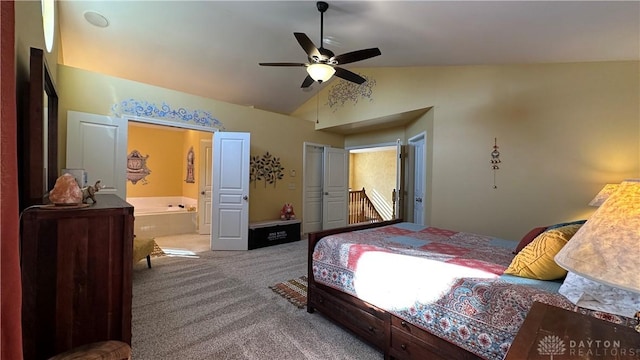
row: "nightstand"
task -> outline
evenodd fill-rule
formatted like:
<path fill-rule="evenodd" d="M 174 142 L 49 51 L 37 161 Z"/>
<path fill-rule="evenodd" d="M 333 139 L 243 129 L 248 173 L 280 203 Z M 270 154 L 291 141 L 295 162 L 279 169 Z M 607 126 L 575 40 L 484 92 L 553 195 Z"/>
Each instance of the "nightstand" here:
<path fill-rule="evenodd" d="M 535 301 L 512 344 L 505 360 L 542 359 L 606 359 L 635 360 L 640 359 L 640 334 L 631 328 L 556 307 L 541 303 Z"/>

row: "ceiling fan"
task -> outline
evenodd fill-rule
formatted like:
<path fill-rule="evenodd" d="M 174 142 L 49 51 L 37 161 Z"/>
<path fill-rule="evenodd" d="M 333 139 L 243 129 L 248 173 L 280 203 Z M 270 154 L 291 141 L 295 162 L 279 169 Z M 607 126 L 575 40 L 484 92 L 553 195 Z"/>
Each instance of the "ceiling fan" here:
<path fill-rule="evenodd" d="M 330 79 L 334 74 L 338 77 L 359 84 L 365 83 L 366 79 L 355 73 L 338 66 L 363 60 L 377 56 L 382 54 L 378 48 L 364 49 L 346 53 L 336 56 L 332 51 L 323 47 L 323 15 L 329 7 L 328 3 L 319 0 L 316 4 L 317 8 L 321 15 L 320 36 L 320 46 L 318 49 L 305 33 L 294 32 L 295 37 L 308 56 L 308 63 L 258 63 L 262 66 L 273 66 L 306 67 L 308 74 L 300 87 L 307 88 L 315 81 L 321 83 Z"/>

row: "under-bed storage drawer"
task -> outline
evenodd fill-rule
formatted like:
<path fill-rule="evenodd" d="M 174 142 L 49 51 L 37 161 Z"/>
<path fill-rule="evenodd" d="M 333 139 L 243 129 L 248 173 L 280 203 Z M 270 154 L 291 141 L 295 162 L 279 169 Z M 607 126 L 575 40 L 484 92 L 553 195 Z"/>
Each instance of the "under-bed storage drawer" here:
<path fill-rule="evenodd" d="M 471 353 L 465 351 L 443 339 L 437 337 L 424 330 L 417 327 L 395 316 L 391 316 L 391 341 L 389 353 L 395 359 L 408 359 L 461 360 L 480 359 Z"/>
<path fill-rule="evenodd" d="M 312 293 L 315 308 L 334 321 L 339 323 L 363 338 L 374 346 L 384 351 L 385 343 L 385 321 L 375 315 L 377 311 L 374 307 L 368 307 L 371 313 L 361 309 L 350 303 L 328 295 L 322 290 L 315 288 Z"/>
<path fill-rule="evenodd" d="M 392 327 L 391 330 L 391 336 L 390 355 L 395 359 L 417 359 L 448 360 L 430 351 L 427 344 L 415 337 L 396 328 Z"/>

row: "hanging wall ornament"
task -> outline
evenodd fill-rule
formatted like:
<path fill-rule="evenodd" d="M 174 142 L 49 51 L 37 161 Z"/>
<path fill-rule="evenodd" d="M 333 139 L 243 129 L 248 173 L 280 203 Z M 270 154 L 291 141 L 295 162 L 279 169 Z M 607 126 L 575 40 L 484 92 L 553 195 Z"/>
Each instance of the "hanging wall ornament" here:
<path fill-rule="evenodd" d="M 274 156 L 267 151 L 262 157 L 258 156 L 250 156 L 250 182 L 254 182 L 254 188 L 257 184 L 257 181 L 263 181 L 266 189 L 267 184 L 271 184 L 275 187 L 278 180 L 282 180 L 284 176 L 284 167 L 281 167 L 280 158 Z"/>
<path fill-rule="evenodd" d="M 195 156 L 193 146 L 191 146 L 187 154 L 187 159 L 186 177 L 185 182 L 190 183 L 195 183 L 195 179 L 194 172 L 195 172 L 194 167 Z"/>
<path fill-rule="evenodd" d="M 496 175 L 498 169 L 499 171 L 499 165 L 501 162 L 500 158 L 500 153 L 498 150 L 497 142 L 497 138 L 494 138 L 494 143 L 493 150 L 491 153 L 491 164 L 494 175 L 494 183 L 493 188 L 497 190 L 496 179 Z"/>
<path fill-rule="evenodd" d="M 146 177 L 152 172 L 148 168 L 146 162 L 150 155 L 143 156 L 138 150 L 133 150 L 127 157 L 127 180 L 133 182 L 131 183 L 135 185 L 139 180 L 144 185 L 148 184 Z"/>

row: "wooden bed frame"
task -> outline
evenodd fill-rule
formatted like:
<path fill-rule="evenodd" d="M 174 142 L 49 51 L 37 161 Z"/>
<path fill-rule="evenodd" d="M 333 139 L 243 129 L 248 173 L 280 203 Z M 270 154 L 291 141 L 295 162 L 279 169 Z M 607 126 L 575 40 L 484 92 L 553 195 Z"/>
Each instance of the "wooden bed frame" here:
<path fill-rule="evenodd" d="M 384 359 L 436 359 L 449 360 L 458 359 L 463 360 L 482 359 L 476 355 L 407 322 L 379 308 L 340 291 L 314 281 L 312 265 L 313 260 L 312 256 L 316 243 L 323 237 L 334 234 L 383 226 L 402 222 L 402 220 L 393 220 L 378 223 L 359 225 L 310 233 L 308 237 L 308 289 L 307 312 L 312 313 L 317 310 L 331 320 L 354 333 L 365 341 L 384 353 Z"/>

